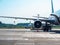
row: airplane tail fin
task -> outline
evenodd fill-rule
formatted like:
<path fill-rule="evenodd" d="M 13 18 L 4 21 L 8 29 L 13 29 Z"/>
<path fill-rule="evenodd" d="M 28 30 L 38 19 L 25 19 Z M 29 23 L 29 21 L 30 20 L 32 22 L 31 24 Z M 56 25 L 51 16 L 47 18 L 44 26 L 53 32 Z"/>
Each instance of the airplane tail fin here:
<path fill-rule="evenodd" d="M 53 1 L 54 0 L 51 0 L 51 13 L 54 13 Z"/>

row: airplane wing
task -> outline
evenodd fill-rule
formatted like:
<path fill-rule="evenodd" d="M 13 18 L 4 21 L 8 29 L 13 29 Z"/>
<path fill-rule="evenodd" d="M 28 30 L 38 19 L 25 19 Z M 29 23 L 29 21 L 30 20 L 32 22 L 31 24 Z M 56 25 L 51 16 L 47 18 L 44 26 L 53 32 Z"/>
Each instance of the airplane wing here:
<path fill-rule="evenodd" d="M 20 17 L 16 17 L 4 16 L 0 16 L 0 18 L 9 18 L 18 19 L 22 19 L 31 20 L 35 20 L 37 19 L 31 18 L 26 18 Z"/>
<path fill-rule="evenodd" d="M 16 17 L 4 16 L 0 16 L 0 18 L 10 18 L 17 19 L 21 19 L 32 20 L 36 20 L 36 18 L 30 18 L 20 17 Z M 46 17 L 38 17 L 40 18 L 49 19 Z"/>
<path fill-rule="evenodd" d="M 9 18 L 16 19 L 20 19 L 31 20 L 38 20 L 35 18 L 28 18 L 20 17 L 16 17 L 4 16 L 0 16 L 0 18 Z M 40 18 L 44 18 L 43 19 L 39 19 L 40 21 L 51 22 L 55 20 L 49 20 L 48 18 L 42 17 L 38 17 Z"/>

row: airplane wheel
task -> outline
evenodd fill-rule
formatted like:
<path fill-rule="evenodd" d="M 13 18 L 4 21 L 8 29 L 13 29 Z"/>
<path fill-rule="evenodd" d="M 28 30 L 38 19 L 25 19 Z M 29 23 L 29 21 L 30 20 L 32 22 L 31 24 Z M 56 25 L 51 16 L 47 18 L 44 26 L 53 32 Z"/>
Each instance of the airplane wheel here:
<path fill-rule="evenodd" d="M 50 25 L 49 28 L 48 32 L 51 32 L 51 28 L 52 29 Z"/>
<path fill-rule="evenodd" d="M 43 30 L 44 32 L 48 32 L 48 28 L 45 27 Z"/>
<path fill-rule="evenodd" d="M 51 30 L 51 26 L 44 26 L 43 29 L 44 32 L 50 32 Z"/>

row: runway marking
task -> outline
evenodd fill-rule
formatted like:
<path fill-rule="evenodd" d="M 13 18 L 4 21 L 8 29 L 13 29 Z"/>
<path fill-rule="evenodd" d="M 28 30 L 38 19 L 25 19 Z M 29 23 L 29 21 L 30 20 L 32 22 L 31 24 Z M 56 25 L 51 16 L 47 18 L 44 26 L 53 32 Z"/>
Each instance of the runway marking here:
<path fill-rule="evenodd" d="M 18 32 L 22 30 L 18 29 L 19 30 L 15 29 L 17 30 L 13 29 L 11 31 L 12 31 L 14 32 L 10 32 L 9 33 L 10 29 L 8 30 L 9 29 L 6 30 L 0 30 L 1 31 L 0 34 L 0 39 L 3 39 L 10 40 L 8 39 L 12 40 L 13 39 L 18 40 L 22 39 L 27 40 L 29 40 L 29 38 L 34 39 L 32 38 L 38 39 L 36 38 L 40 38 L 44 39 L 42 38 L 51 39 L 58 40 L 59 39 L 60 41 L 60 34 L 55 34 L 52 32 L 34 32 L 30 31 L 32 32 L 28 32 L 24 31 L 26 32 L 22 31 L 24 32 Z M 26 28 L 26 30 L 27 30 L 27 29 Z M 28 38 L 25 38 L 26 37 Z M 7 31 L 8 31 L 8 32 L 7 32 Z"/>
<path fill-rule="evenodd" d="M 57 40 L 59 39 L 55 38 L 55 36 L 51 34 L 48 35 L 50 36 L 56 40 Z"/>

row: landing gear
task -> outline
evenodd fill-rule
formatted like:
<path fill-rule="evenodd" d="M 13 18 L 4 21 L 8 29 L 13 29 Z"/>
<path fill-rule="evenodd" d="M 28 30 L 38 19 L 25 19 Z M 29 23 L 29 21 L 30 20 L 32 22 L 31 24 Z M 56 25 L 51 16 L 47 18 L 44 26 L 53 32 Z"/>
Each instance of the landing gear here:
<path fill-rule="evenodd" d="M 44 26 L 43 29 L 44 32 L 50 32 L 51 30 L 51 26 Z"/>
<path fill-rule="evenodd" d="M 43 31 L 46 32 L 50 32 L 51 30 L 51 24 L 48 24 L 47 21 L 45 26 L 43 26 Z"/>

